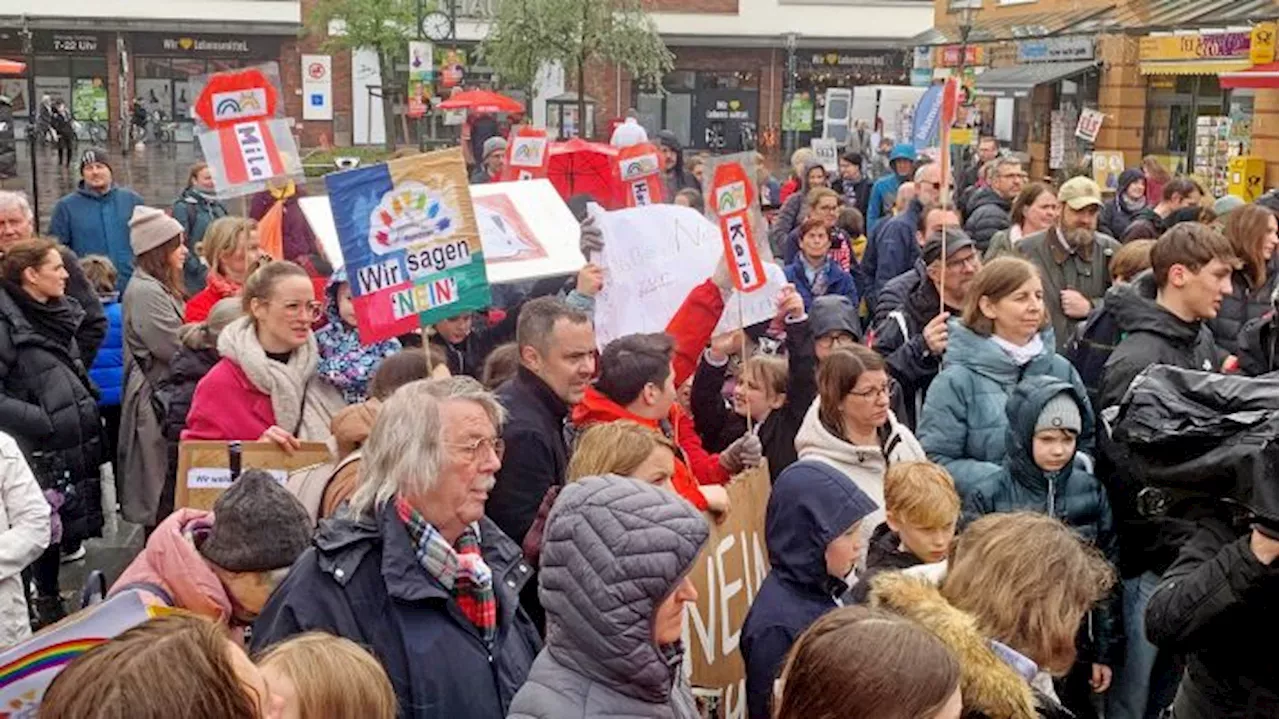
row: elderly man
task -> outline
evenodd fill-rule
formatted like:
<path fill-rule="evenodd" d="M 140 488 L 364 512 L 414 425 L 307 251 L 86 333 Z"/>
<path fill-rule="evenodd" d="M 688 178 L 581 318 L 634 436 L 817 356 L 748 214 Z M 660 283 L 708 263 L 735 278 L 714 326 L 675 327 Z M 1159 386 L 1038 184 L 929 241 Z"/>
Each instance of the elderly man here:
<path fill-rule="evenodd" d="M 133 254 L 130 243 L 129 221 L 135 207 L 145 204 L 143 198 L 132 190 L 114 184 L 113 171 L 105 151 L 91 147 L 82 154 L 79 166 L 81 178 L 77 190 L 61 198 L 54 208 L 48 232 L 80 256 L 92 254 L 106 255 L 112 262 L 118 271 L 117 289 L 123 291 L 132 275 L 133 267 Z"/>
<path fill-rule="evenodd" d="M 1010 214 L 1013 201 L 1021 190 L 1027 178 L 1027 174 L 1018 158 L 1010 156 L 996 159 L 991 185 L 980 189 L 975 193 L 966 206 L 967 211 L 964 228 L 967 234 L 973 239 L 980 253 L 985 252 L 993 235 L 1002 230 L 1008 229 L 1010 225 Z"/>
<path fill-rule="evenodd" d="M 361 483 L 346 514 L 321 523 L 313 547 L 304 553 L 254 624 L 254 650 L 295 634 L 315 630 L 343 636 L 371 649 L 388 673 L 399 702 L 399 716 L 409 719 L 503 719 L 541 646 L 537 633 L 517 598 L 532 574 L 517 545 L 483 514 L 504 449 L 500 433 L 506 413 L 495 397 L 471 377 L 413 381 L 399 389 L 385 402 L 362 452 Z"/>
<path fill-rule="evenodd" d="M 86 367 L 92 366 L 95 357 L 107 333 L 108 323 L 101 301 L 86 277 L 74 252 L 63 245 L 60 250 L 67 275 L 66 293 L 79 303 L 85 314 L 75 334 L 80 353 Z M 33 213 L 25 195 L 17 191 L 0 190 L 0 256 L 15 243 L 35 236 Z"/>

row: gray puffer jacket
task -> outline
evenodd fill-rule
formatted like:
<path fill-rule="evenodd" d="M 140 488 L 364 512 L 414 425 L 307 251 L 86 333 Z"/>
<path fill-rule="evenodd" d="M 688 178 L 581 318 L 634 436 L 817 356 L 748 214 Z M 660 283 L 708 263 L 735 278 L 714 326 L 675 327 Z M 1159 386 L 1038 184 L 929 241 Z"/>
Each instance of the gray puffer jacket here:
<path fill-rule="evenodd" d="M 591 717 L 695 719 L 698 715 L 692 693 L 681 672 L 683 649 L 679 644 L 660 647 L 654 641 L 654 617 L 658 608 L 689 572 L 710 532 L 705 519 L 693 506 L 674 493 L 630 479 L 612 476 L 586 478 L 568 485 L 560 492 L 547 521 L 541 558 L 539 597 L 546 614 L 546 643 L 512 703 L 508 719 L 562 719 Z"/>

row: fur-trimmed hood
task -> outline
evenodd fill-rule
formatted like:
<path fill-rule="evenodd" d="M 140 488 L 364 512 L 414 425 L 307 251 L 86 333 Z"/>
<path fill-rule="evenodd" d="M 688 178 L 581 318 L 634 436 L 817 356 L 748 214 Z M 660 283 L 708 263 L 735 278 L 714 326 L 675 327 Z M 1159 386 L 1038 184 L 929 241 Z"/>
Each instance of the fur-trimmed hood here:
<path fill-rule="evenodd" d="M 870 604 L 913 620 L 935 635 L 956 655 L 961 667 L 961 688 L 965 717 L 984 716 L 990 719 L 1037 719 L 1041 717 L 1070 716 L 1048 697 L 1039 696 L 1025 680 L 998 655 L 989 640 L 979 629 L 975 617 L 951 605 L 933 584 L 896 572 L 878 575 L 871 583 Z"/>

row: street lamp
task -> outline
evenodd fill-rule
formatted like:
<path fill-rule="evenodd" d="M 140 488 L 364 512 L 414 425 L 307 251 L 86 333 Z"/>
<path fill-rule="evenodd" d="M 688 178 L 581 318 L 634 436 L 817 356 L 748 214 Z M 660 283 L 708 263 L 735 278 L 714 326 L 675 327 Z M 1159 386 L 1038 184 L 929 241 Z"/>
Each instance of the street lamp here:
<path fill-rule="evenodd" d="M 960 16 L 958 27 L 961 40 L 957 71 L 957 105 L 964 87 L 968 43 L 973 27 L 974 0 L 966 0 Z M 952 187 L 959 191 L 961 179 L 963 162 L 953 161 L 959 159 L 968 160 L 968 153 L 960 152 L 958 159 L 956 154 L 951 154 L 953 172 Z M 942 152 L 952 153 L 952 147 L 941 148 Z"/>

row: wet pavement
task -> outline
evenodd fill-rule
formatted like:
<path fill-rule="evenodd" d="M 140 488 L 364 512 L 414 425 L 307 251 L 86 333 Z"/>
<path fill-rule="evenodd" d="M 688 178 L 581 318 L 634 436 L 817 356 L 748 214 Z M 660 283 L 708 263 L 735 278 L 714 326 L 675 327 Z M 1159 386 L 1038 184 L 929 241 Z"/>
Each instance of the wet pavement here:
<path fill-rule="evenodd" d="M 170 206 L 186 183 L 190 166 L 200 159 L 196 144 L 188 142 L 166 143 L 150 142 L 125 154 L 119 145 L 109 145 L 107 151 L 117 184 L 131 188 L 142 195 L 147 204 L 161 208 Z M 40 228 L 47 229 L 53 208 L 59 198 L 73 191 L 80 179 L 77 166 L 79 153 L 91 145 L 82 141 L 77 146 L 70 168 L 58 165 L 56 148 L 47 146 L 37 148 L 36 166 L 38 171 Z M 18 146 L 18 176 L 0 182 L 1 188 L 22 190 L 31 196 L 30 155 L 26 143 L 19 141 Z M 247 214 L 247 198 L 237 198 L 225 203 L 232 214 Z M 323 181 L 314 181 L 306 186 L 309 191 L 323 193 Z"/>
<path fill-rule="evenodd" d="M 69 611 L 80 609 L 81 593 L 86 577 L 94 570 L 101 570 L 106 576 L 107 586 L 113 583 L 142 548 L 144 533 L 142 526 L 125 522 L 116 510 L 116 493 L 109 465 L 104 467 L 102 492 L 105 522 L 102 537 L 85 541 L 86 555 L 82 559 L 62 564 L 59 577 L 64 603 Z"/>

